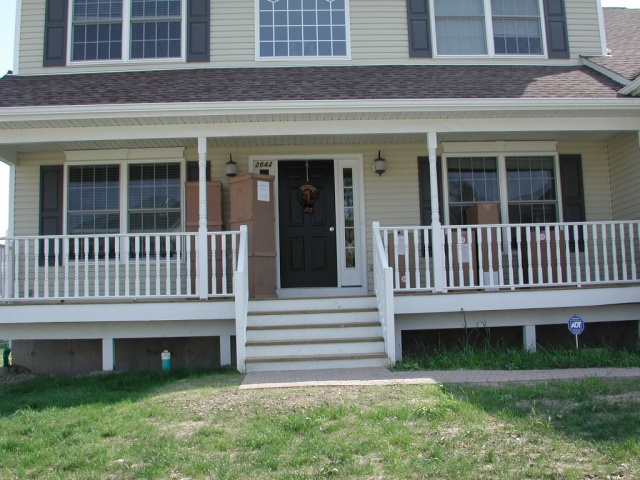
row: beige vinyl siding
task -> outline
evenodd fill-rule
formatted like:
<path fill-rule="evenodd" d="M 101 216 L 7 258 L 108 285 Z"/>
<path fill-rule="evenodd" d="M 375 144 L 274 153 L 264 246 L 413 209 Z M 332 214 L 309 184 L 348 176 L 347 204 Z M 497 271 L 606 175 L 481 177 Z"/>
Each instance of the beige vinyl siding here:
<path fill-rule="evenodd" d="M 42 73 L 43 67 L 44 35 L 45 9 L 45 4 L 44 0 L 22 0 L 22 9 L 20 31 L 19 60 L 19 74 Z"/>
<path fill-rule="evenodd" d="M 570 53 L 573 58 L 583 55 L 602 55 L 602 48 L 597 6 L 595 1 L 573 1 L 565 0 L 565 5 L 567 18 L 568 34 Z"/>
<path fill-rule="evenodd" d="M 211 62 L 155 61 L 107 62 L 92 65 L 80 63 L 64 67 L 43 67 L 44 0 L 22 0 L 23 12 L 21 21 L 20 74 L 53 74 L 57 73 L 137 70 L 184 69 L 210 67 L 261 67 L 315 65 L 417 64 L 443 63 L 504 64 L 522 63 L 543 65 L 550 63 L 548 59 L 485 57 L 470 57 L 430 59 L 409 57 L 406 0 L 350 0 L 351 58 L 318 61 L 312 59 L 274 60 L 255 60 L 256 33 L 255 28 L 255 0 L 218 0 L 211 2 Z M 568 63 L 577 63 L 579 55 L 601 53 L 601 47 L 597 10 L 595 0 L 587 1 L 567 1 L 568 33 L 572 60 Z"/>
<path fill-rule="evenodd" d="M 640 185 L 640 138 L 637 132 L 619 134 L 608 142 L 608 148 L 610 160 L 611 189 L 613 220 L 640 220 L 640 204 L 638 192 L 638 185 Z"/>
<path fill-rule="evenodd" d="M 15 235 L 19 236 L 26 235 L 39 235 L 39 206 L 40 184 L 40 167 L 46 165 L 62 165 L 65 158 L 63 152 L 54 152 L 56 153 L 20 155 L 15 171 L 15 204 L 14 209 Z"/>
<path fill-rule="evenodd" d="M 611 192 L 609 178 L 607 147 L 605 142 L 558 142 L 558 152 L 562 154 L 580 154 L 582 158 L 583 182 L 585 205 L 586 221 L 608 221 L 612 220 L 611 205 Z"/>
<path fill-rule="evenodd" d="M 255 61 L 255 0 L 236 0 L 232 1 L 223 1 L 211 2 L 211 29 L 210 40 L 211 62 L 218 66 L 251 66 Z"/>

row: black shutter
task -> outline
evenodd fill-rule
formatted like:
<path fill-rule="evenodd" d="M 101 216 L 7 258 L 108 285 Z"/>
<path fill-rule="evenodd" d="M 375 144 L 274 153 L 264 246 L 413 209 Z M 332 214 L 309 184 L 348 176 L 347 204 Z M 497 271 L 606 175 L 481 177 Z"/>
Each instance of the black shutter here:
<path fill-rule="evenodd" d="M 67 21 L 68 5 L 66 0 L 47 0 L 46 4 L 44 36 L 44 53 L 43 66 L 47 67 L 52 66 L 66 66 Z"/>
<path fill-rule="evenodd" d="M 585 212 L 581 155 L 577 154 L 567 154 L 559 156 L 560 166 L 560 175 L 562 190 L 563 212 L 563 218 L 565 222 L 582 222 L 586 220 Z"/>
<path fill-rule="evenodd" d="M 432 51 L 430 33 L 430 25 L 429 4 L 428 0 L 407 0 L 407 11 L 409 39 L 409 51 L 410 57 L 432 57 Z"/>
<path fill-rule="evenodd" d="M 58 235 L 62 235 L 63 217 L 63 166 L 58 165 L 54 166 L 42 166 L 40 170 L 40 216 L 39 235 L 43 236 Z M 49 239 L 49 251 L 51 254 L 49 258 L 49 265 L 53 265 L 55 260 L 53 256 L 54 248 L 54 241 Z M 40 259 L 40 265 L 44 265 L 44 244 L 41 240 L 40 245 L 41 256 Z"/>
<path fill-rule="evenodd" d="M 210 59 L 210 0 L 188 0 L 187 19 L 187 62 L 208 62 Z"/>
<path fill-rule="evenodd" d="M 199 161 L 187 161 L 187 181 L 191 182 L 199 180 Z M 210 161 L 206 161 L 206 181 L 211 181 L 211 165 Z"/>
<path fill-rule="evenodd" d="M 544 0 L 545 20 L 547 38 L 548 58 L 570 58 L 569 51 L 566 16 L 564 0 Z"/>
<path fill-rule="evenodd" d="M 582 164 L 581 155 L 577 154 L 561 154 L 559 158 L 563 208 L 563 218 L 564 222 L 581 222 L 586 221 L 582 169 Z M 573 228 L 569 228 L 569 244 L 571 251 L 575 251 L 574 233 Z M 584 242 L 582 238 L 582 230 L 579 230 L 579 239 L 578 246 L 581 252 L 584 248 Z"/>

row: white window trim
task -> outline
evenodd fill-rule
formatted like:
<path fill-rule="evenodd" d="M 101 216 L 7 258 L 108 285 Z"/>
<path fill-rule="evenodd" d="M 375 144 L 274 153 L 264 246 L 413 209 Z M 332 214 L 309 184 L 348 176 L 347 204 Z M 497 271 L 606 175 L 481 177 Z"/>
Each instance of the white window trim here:
<path fill-rule="evenodd" d="M 187 0 L 181 0 L 181 57 L 159 58 L 149 58 L 151 59 L 140 58 L 130 59 L 131 47 L 131 0 L 123 0 L 122 37 L 122 58 L 110 60 L 73 60 L 73 29 L 74 25 L 73 16 L 73 0 L 69 0 L 68 5 L 67 46 L 67 66 L 99 66 L 125 64 L 135 64 L 140 63 L 147 64 L 160 63 L 158 64 L 173 63 L 186 63 L 186 51 L 187 11 Z"/>
<path fill-rule="evenodd" d="M 183 155 L 184 147 L 162 149 L 134 149 L 74 151 L 65 151 L 66 159 L 64 163 L 63 178 L 63 235 L 68 236 L 68 206 L 69 178 L 68 171 L 70 166 L 101 165 L 120 165 L 120 208 L 119 212 L 120 226 L 120 233 L 111 235 L 128 235 L 128 217 L 129 211 L 128 198 L 128 165 L 146 163 L 180 163 L 181 187 L 181 232 L 185 232 L 186 221 L 185 188 L 186 168 L 186 160 Z M 120 263 L 133 260 L 121 254 Z M 65 251 L 64 262 L 68 261 L 68 252 Z M 109 259 L 110 263 L 116 260 Z M 141 233 L 137 235 L 150 235 Z"/>
<path fill-rule="evenodd" d="M 349 61 L 352 59 L 351 46 L 351 33 L 350 4 L 350 0 L 345 0 L 345 17 L 346 23 L 345 27 L 346 41 L 346 56 L 304 56 L 260 57 L 260 20 L 259 16 L 260 10 L 259 4 L 261 0 L 255 0 L 254 15 L 254 21 L 255 42 L 254 49 L 256 61 L 265 62 L 293 62 L 300 61 L 304 62 Z"/>
<path fill-rule="evenodd" d="M 438 54 L 437 37 L 436 31 L 434 1 L 436 0 L 429 0 L 430 24 L 430 38 L 433 49 L 433 58 L 451 59 L 468 58 L 490 58 L 521 59 L 547 59 L 547 45 L 546 30 L 543 0 L 538 0 L 540 16 L 539 15 L 541 34 L 542 54 L 496 54 L 493 38 L 493 27 L 491 7 L 491 0 L 483 0 L 485 20 L 485 32 L 487 44 L 487 54 L 461 54 L 457 55 L 451 54 Z"/>
<path fill-rule="evenodd" d="M 506 157 L 546 156 L 554 158 L 554 165 L 557 211 L 558 223 L 563 222 L 563 210 L 561 184 L 559 164 L 559 154 L 556 147 L 558 143 L 554 141 L 544 142 L 501 142 L 479 142 L 455 143 L 443 142 L 442 147 L 442 161 L 441 176 L 444 225 L 450 225 L 448 179 L 448 157 L 495 157 L 497 161 L 499 198 L 498 204 L 502 223 L 508 223 L 508 208 L 509 204 L 507 188 L 506 163 Z"/>

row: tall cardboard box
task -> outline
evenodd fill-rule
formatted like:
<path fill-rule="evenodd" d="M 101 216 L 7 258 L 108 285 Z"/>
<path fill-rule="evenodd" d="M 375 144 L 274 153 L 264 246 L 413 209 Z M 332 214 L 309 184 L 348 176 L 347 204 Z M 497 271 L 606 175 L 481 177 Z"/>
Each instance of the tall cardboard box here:
<path fill-rule="evenodd" d="M 525 279 L 525 283 L 534 285 L 552 283 L 560 283 L 566 280 L 565 267 L 565 232 L 559 228 L 557 236 L 554 228 L 550 228 L 548 234 L 545 229 L 540 228 L 540 238 L 537 242 L 535 229 L 533 226 L 530 230 L 531 240 L 531 250 L 530 255 L 527 246 L 525 232 L 523 232 L 521 249 L 523 253 L 523 270 Z M 562 268 L 559 276 L 558 274 L 558 260 Z M 529 263 L 531 263 L 532 269 L 531 276 L 529 273 Z"/>
<path fill-rule="evenodd" d="M 230 228 L 237 231 L 241 225 L 247 225 L 248 233 L 249 279 L 249 293 L 252 298 L 276 298 L 276 260 L 275 225 L 274 176 L 250 173 L 231 178 L 229 182 L 230 192 Z"/>
<path fill-rule="evenodd" d="M 480 233 L 476 238 L 478 253 L 478 285 L 482 281 L 483 285 L 489 288 L 499 283 L 499 276 L 498 267 L 499 263 L 498 236 L 501 235 L 501 231 L 498 227 L 480 229 Z M 495 225 L 500 223 L 499 212 L 499 206 L 495 203 L 482 203 L 473 206 L 466 210 L 467 222 L 470 225 Z"/>

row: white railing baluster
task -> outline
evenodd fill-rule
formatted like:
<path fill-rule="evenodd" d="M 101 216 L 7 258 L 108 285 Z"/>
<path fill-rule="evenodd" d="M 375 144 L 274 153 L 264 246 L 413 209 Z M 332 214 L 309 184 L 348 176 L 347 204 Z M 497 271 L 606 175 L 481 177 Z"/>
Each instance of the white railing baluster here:
<path fill-rule="evenodd" d="M 104 260 L 103 264 L 104 272 L 104 296 L 109 298 L 110 294 L 110 264 L 109 266 L 110 258 L 110 238 L 105 236 L 103 239 L 104 245 Z"/>
<path fill-rule="evenodd" d="M 583 232 L 584 250 L 584 254 L 585 276 L 586 282 L 591 282 L 591 268 L 590 255 L 589 230 L 586 224 L 582 228 Z"/>
<path fill-rule="evenodd" d="M 140 272 L 140 246 L 141 244 L 139 236 L 134 236 L 134 266 L 135 264 L 134 273 L 134 294 L 136 297 L 140 297 L 141 288 L 140 281 L 141 283 Z"/>
<path fill-rule="evenodd" d="M 161 277 L 160 278 L 161 271 L 161 260 L 160 241 L 160 237 L 156 234 L 153 239 L 154 243 L 155 253 L 155 295 L 160 295 Z"/>
<path fill-rule="evenodd" d="M 428 290 L 432 288 L 431 273 L 431 263 L 430 259 L 431 257 L 429 249 L 430 249 L 430 240 L 429 242 L 430 235 L 430 231 L 425 229 L 422 236 L 423 240 L 423 247 L 425 262 L 425 286 Z"/>
<path fill-rule="evenodd" d="M 419 243 L 419 233 L 417 229 L 412 230 L 413 246 L 414 269 L 415 283 L 414 287 L 417 289 L 421 289 L 421 271 L 420 266 Z"/>
<path fill-rule="evenodd" d="M 54 276 L 55 274 L 54 283 L 54 296 L 58 298 L 60 295 L 59 274 L 60 268 L 60 242 L 63 241 L 59 238 L 55 240 L 54 247 Z"/>
<path fill-rule="evenodd" d="M 25 251 L 24 255 L 25 259 L 24 262 L 25 266 L 24 268 L 25 272 L 24 289 L 24 298 L 30 298 L 30 275 L 29 277 L 30 269 L 30 264 L 29 260 L 30 254 L 30 241 L 28 238 L 25 242 Z"/>
<path fill-rule="evenodd" d="M 182 242 L 189 237 L 182 237 L 181 235 L 177 235 L 176 238 L 176 253 L 175 251 L 176 261 L 176 295 L 180 296 L 182 293 L 182 284 L 181 286 L 182 278 L 181 260 L 182 256 Z"/>
<path fill-rule="evenodd" d="M 614 224 L 611 224 L 610 227 L 611 251 L 612 258 L 613 276 L 616 281 L 619 279 L 618 262 L 617 252 L 618 252 L 617 240 L 617 236 Z"/>
<path fill-rule="evenodd" d="M 634 234 L 633 224 L 629 224 L 629 242 L 630 248 L 631 270 L 631 280 L 638 280 L 638 276 L 636 263 L 635 242 L 636 237 Z M 638 225 L 638 229 L 640 232 L 640 222 Z"/>
<path fill-rule="evenodd" d="M 399 251 L 398 244 L 398 230 L 394 228 L 393 233 L 393 244 L 394 266 L 394 272 L 395 284 L 396 288 L 400 288 L 401 283 L 400 283 L 399 260 L 398 249 Z"/>
<path fill-rule="evenodd" d="M 211 282 L 210 293 L 212 294 L 218 294 L 218 276 L 222 272 L 218 272 L 217 265 L 217 237 L 214 235 L 210 237 L 210 247 L 211 269 L 211 273 L 210 284 Z M 220 283 L 223 289 L 223 284 L 224 282 Z M 223 268 L 222 264 L 220 268 Z M 221 255 L 224 257 L 224 254 Z"/>
<path fill-rule="evenodd" d="M 219 237 L 220 241 L 220 255 L 222 259 L 221 266 L 221 293 L 226 294 L 228 289 L 227 284 L 227 274 L 228 276 L 227 267 L 227 243 L 225 237 Z M 217 286 L 213 287 L 214 291 L 217 291 Z M 214 261 L 215 257 L 213 257 L 212 262 Z"/>
<path fill-rule="evenodd" d="M 445 233 L 445 240 L 443 243 L 443 249 L 447 249 L 448 267 L 448 278 L 447 287 L 451 288 L 454 287 L 463 286 L 464 282 L 462 279 L 462 285 L 455 285 L 454 278 L 454 265 L 452 252 L 453 232 L 451 228 L 447 227 L 442 229 Z M 458 233 L 457 243 L 459 244 L 460 240 L 459 235 L 459 228 Z M 457 244 L 455 248 L 459 248 Z"/>
<path fill-rule="evenodd" d="M 114 296 L 119 297 L 121 292 L 120 271 L 120 255 L 121 237 L 114 237 L 114 256 L 115 254 L 114 263 Z M 126 263 L 129 264 L 128 260 Z"/>
<path fill-rule="evenodd" d="M 191 262 L 192 256 L 192 252 L 191 254 L 193 237 L 186 237 L 186 255 L 187 281 L 186 285 L 187 293 L 189 296 L 193 293 L 192 290 L 192 273 L 191 269 L 192 261 Z"/>
<path fill-rule="evenodd" d="M 131 292 L 130 264 L 131 262 L 131 237 L 126 236 L 125 239 L 125 248 L 124 253 L 125 257 L 124 261 L 125 267 L 125 296 L 130 296 Z M 134 249 L 135 247 L 135 241 L 134 243 Z"/>
<path fill-rule="evenodd" d="M 622 264 L 622 279 L 626 281 L 628 278 L 626 248 L 626 237 L 625 233 L 624 224 L 618 224 L 619 232 L 620 244 Z"/>
<path fill-rule="evenodd" d="M 172 290 L 171 285 L 171 253 L 172 255 L 170 236 L 166 235 L 164 238 L 165 250 L 165 295 L 171 295 Z"/>
<path fill-rule="evenodd" d="M 520 227 L 516 227 L 516 241 L 517 247 L 518 269 L 518 285 L 524 285 L 525 281 L 524 280 L 523 252 L 522 228 Z M 525 247 L 526 249 L 526 242 Z"/>
<path fill-rule="evenodd" d="M 506 235 L 507 243 L 507 250 L 508 272 L 509 284 L 512 290 L 516 287 L 514 287 L 515 280 L 514 276 L 513 261 L 512 236 L 512 232 L 511 227 L 506 227 L 504 230 L 503 235 Z"/>
<path fill-rule="evenodd" d="M 146 235 L 143 237 L 145 249 L 145 295 L 149 296 L 151 292 L 151 244 L 149 235 Z"/>
<path fill-rule="evenodd" d="M 94 296 L 98 297 L 100 292 L 99 267 L 100 262 L 99 258 L 100 236 L 94 239 L 93 247 L 94 259 Z"/>
<path fill-rule="evenodd" d="M 599 282 L 601 277 L 600 272 L 599 252 L 598 241 L 599 236 L 597 226 L 593 224 L 592 232 L 594 256 L 594 263 L 595 277 L 597 282 Z"/>

